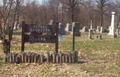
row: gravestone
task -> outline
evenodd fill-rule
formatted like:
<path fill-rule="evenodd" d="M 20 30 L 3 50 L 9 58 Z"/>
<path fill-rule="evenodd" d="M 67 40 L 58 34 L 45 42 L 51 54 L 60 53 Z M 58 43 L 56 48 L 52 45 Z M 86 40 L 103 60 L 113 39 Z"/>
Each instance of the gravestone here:
<path fill-rule="evenodd" d="M 68 23 L 66 25 L 65 31 L 71 31 L 72 30 L 72 26 Z"/>
<path fill-rule="evenodd" d="M 88 38 L 91 39 L 92 39 L 93 30 L 91 29 L 90 28 Z"/>
<path fill-rule="evenodd" d="M 65 35 L 66 31 L 65 33 L 65 25 L 64 25 L 61 23 L 59 23 L 59 34 L 61 35 Z"/>
<path fill-rule="evenodd" d="M 97 32 L 100 32 L 100 26 L 97 26 Z"/>
<path fill-rule="evenodd" d="M 118 36 L 119 34 L 119 29 L 120 28 L 116 29 L 116 32 Z"/>
<path fill-rule="evenodd" d="M 55 24 L 53 20 L 51 20 L 49 24 L 50 25 L 54 25 Z"/>
<path fill-rule="evenodd" d="M 88 32 L 88 27 L 86 26 L 84 26 L 82 30 L 82 32 Z"/>
<path fill-rule="evenodd" d="M 58 36 L 58 41 L 63 41 L 62 37 L 59 33 Z"/>
<path fill-rule="evenodd" d="M 101 27 L 100 32 L 101 33 L 105 32 L 104 31 L 104 27 Z"/>
<path fill-rule="evenodd" d="M 114 16 L 115 18 L 115 12 L 112 12 L 112 13 L 111 26 L 110 25 L 109 30 L 108 37 L 113 38 L 117 37 L 116 33 L 115 32 L 115 27 L 114 23 L 115 21 Z"/>
<path fill-rule="evenodd" d="M 72 25 L 72 33 L 71 31 L 70 35 L 73 35 L 73 25 L 75 28 L 75 36 L 80 36 L 81 34 L 79 31 L 80 27 L 79 29 L 80 23 L 78 22 L 73 22 Z"/>

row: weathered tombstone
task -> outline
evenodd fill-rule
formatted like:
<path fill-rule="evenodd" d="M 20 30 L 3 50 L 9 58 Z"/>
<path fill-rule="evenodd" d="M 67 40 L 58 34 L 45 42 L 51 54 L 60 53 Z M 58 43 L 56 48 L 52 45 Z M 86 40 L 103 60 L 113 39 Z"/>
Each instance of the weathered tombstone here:
<path fill-rule="evenodd" d="M 108 28 L 110 29 L 108 35 L 108 37 L 113 38 L 117 37 L 116 33 L 115 32 L 115 28 L 114 21 L 115 23 L 114 16 L 115 18 L 114 14 L 115 16 L 115 12 L 112 12 L 112 13 L 111 26 Z"/>
<path fill-rule="evenodd" d="M 48 51 L 47 54 L 46 58 L 47 62 L 50 62 L 50 53 Z"/>
<path fill-rule="evenodd" d="M 88 27 L 86 26 L 84 26 L 82 30 L 82 32 L 88 32 Z"/>
<path fill-rule="evenodd" d="M 56 63 L 56 55 L 55 51 L 52 55 L 52 57 L 53 63 Z"/>
<path fill-rule="evenodd" d="M 101 27 L 100 32 L 101 33 L 105 32 L 104 31 L 104 27 Z"/>
<path fill-rule="evenodd" d="M 38 59 L 37 63 L 41 63 L 41 55 L 38 54 Z"/>
<path fill-rule="evenodd" d="M 26 53 L 24 58 L 26 59 L 24 60 L 26 64 L 28 61 L 28 53 Z"/>
<path fill-rule="evenodd" d="M 120 28 L 116 29 L 116 32 L 118 36 L 119 34 L 119 29 Z"/>
<path fill-rule="evenodd" d="M 54 25 L 54 21 L 52 19 L 49 24 L 50 25 L 54 26 L 52 25 Z"/>
<path fill-rule="evenodd" d="M 72 24 L 71 26 L 68 22 L 66 25 L 65 31 L 71 31 L 72 29 Z"/>
<path fill-rule="evenodd" d="M 72 63 L 72 57 L 71 52 L 68 52 L 69 62 L 70 63 Z"/>
<path fill-rule="evenodd" d="M 72 53 L 71 51 L 72 63 L 75 63 L 75 58 L 76 60 L 75 56 L 75 52 L 73 51 Z"/>
<path fill-rule="evenodd" d="M 97 26 L 97 32 L 100 32 L 100 26 Z"/>
<path fill-rule="evenodd" d="M 41 53 L 41 63 L 45 62 L 44 61 L 44 53 Z"/>
<path fill-rule="evenodd" d="M 73 22 L 72 25 L 72 33 L 71 31 L 70 35 L 73 35 L 73 26 L 75 26 L 75 36 L 80 36 L 81 34 L 79 31 L 80 27 L 79 29 L 80 23 L 78 22 Z"/>
<path fill-rule="evenodd" d="M 31 53 L 29 51 L 28 56 L 28 63 L 31 63 Z"/>
<path fill-rule="evenodd" d="M 65 56 L 66 55 L 62 54 L 62 58 L 60 59 L 62 59 L 62 63 L 65 63 Z"/>
<path fill-rule="evenodd" d="M 69 59 L 68 54 L 65 54 L 65 62 L 68 63 L 69 63 Z"/>
<path fill-rule="evenodd" d="M 61 35 L 65 35 L 66 31 L 65 33 L 65 25 L 64 25 L 61 23 L 59 23 L 59 34 Z"/>
<path fill-rule="evenodd" d="M 91 39 L 92 39 L 93 30 L 90 29 L 89 32 L 88 38 Z"/>
<path fill-rule="evenodd" d="M 56 54 L 56 63 L 60 63 L 60 58 L 59 54 Z"/>
<path fill-rule="evenodd" d="M 75 62 L 78 63 L 78 51 L 75 51 Z"/>

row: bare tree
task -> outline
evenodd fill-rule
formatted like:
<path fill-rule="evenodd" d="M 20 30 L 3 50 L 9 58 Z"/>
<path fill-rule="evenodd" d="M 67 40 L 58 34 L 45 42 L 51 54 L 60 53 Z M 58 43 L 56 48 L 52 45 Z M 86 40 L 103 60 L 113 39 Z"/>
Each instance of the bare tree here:
<path fill-rule="evenodd" d="M 16 9 L 15 0 L 2 0 L 3 5 L 2 5 L 0 9 L 1 23 L 2 23 L 0 29 L 1 27 L 0 31 L 1 30 L 0 34 L 0 38 L 2 41 L 3 47 L 3 51 L 6 53 L 8 53 L 8 45 L 12 39 L 13 30 L 14 24 L 16 18 L 16 14 L 17 10 Z M 9 26 L 10 28 L 11 26 L 10 33 L 10 39 L 7 38 L 7 34 Z"/>
<path fill-rule="evenodd" d="M 103 16 L 106 10 L 106 6 L 108 5 L 109 0 L 96 0 L 98 8 L 98 12 L 100 13 L 100 26 L 103 26 Z"/>
<path fill-rule="evenodd" d="M 69 11 L 71 22 L 74 22 L 75 17 L 74 19 L 75 12 L 75 8 L 77 7 L 77 5 L 81 4 L 82 0 L 61 0 L 61 1 L 64 5 L 65 7 L 66 5 L 66 9 Z"/>

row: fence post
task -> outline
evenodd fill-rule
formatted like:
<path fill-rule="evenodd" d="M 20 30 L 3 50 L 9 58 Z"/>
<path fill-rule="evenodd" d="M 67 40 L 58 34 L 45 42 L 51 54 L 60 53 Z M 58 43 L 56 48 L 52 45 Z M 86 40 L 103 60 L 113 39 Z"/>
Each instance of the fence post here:
<path fill-rule="evenodd" d="M 56 25 L 56 43 L 55 47 L 56 49 L 56 53 L 58 53 L 58 28 L 59 22 L 57 22 Z"/>
<path fill-rule="evenodd" d="M 21 52 L 24 52 L 24 41 L 25 29 L 25 21 L 22 21 L 22 43 L 21 48 Z"/>
<path fill-rule="evenodd" d="M 73 26 L 73 48 L 72 46 L 73 50 L 74 52 L 74 48 L 75 40 L 75 26 Z"/>

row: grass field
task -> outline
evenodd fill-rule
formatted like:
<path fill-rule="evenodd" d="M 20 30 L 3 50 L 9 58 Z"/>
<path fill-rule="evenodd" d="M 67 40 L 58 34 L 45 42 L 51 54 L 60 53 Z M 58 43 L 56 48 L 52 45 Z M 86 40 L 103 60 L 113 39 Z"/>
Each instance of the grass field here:
<path fill-rule="evenodd" d="M 78 51 L 79 61 L 78 63 L 72 64 L 67 63 L 59 64 L 48 63 L 38 64 L 33 63 L 31 64 L 27 63 L 19 64 L 5 64 L 3 58 L 4 58 L 4 54 L 2 50 L 2 45 L 0 45 L 0 77 L 120 77 L 120 62 L 119 58 L 120 48 L 120 35 L 117 36 L 119 37 L 112 39 L 114 38 L 107 38 L 107 33 L 103 33 L 102 35 L 103 39 L 99 40 L 95 38 L 95 36 L 100 34 L 94 34 L 92 40 L 88 39 L 88 33 L 82 33 L 81 37 L 75 37 L 75 49 Z M 52 53 L 54 50 L 55 52 L 55 44 L 43 43 L 33 43 L 35 44 L 26 43 L 25 46 L 25 52 L 35 52 L 39 53 L 49 51 Z M 59 42 L 59 51 L 66 53 L 69 51 L 72 51 L 72 36 L 67 35 L 63 35 L 63 41 Z M 17 30 L 19 31 L 14 31 L 13 40 L 11 43 L 11 52 L 20 52 L 21 50 L 21 30 Z"/>

